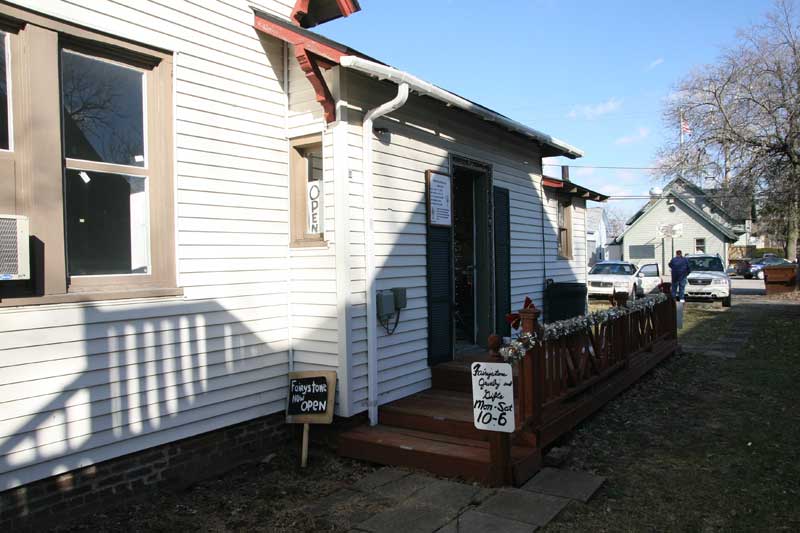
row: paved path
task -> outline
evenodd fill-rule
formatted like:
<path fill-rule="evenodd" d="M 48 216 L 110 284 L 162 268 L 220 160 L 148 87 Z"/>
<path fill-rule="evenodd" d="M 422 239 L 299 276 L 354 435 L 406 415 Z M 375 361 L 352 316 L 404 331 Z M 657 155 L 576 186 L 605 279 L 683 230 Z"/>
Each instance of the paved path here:
<path fill-rule="evenodd" d="M 436 478 L 428 475 L 397 468 L 385 467 L 360 480 L 350 488 L 330 495 L 309 506 L 305 511 L 315 517 L 326 518 L 339 525 L 347 525 L 353 532 L 374 533 L 459 533 L 497 531 L 513 533 L 534 531 L 550 522 L 573 500 L 586 502 L 604 482 L 604 478 L 584 473 L 550 468 L 545 468 L 521 488 L 488 489 L 477 485 Z"/>

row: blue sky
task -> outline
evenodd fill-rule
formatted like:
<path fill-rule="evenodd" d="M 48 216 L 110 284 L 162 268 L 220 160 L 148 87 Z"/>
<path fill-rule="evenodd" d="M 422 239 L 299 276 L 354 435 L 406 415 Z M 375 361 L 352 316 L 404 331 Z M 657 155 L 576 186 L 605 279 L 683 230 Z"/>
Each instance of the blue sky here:
<path fill-rule="evenodd" d="M 325 24 L 315 31 L 563 140 L 586 151 L 586 156 L 570 163 L 588 166 L 651 167 L 657 147 L 669 136 L 677 135 L 677 124 L 667 128 L 661 119 L 662 104 L 678 80 L 695 67 L 715 60 L 721 47 L 735 43 L 737 29 L 759 22 L 772 5 L 766 0 L 720 0 L 652 2 L 628 0 L 583 1 L 565 0 L 359 0 L 363 10 L 350 17 Z M 572 168 L 572 180 L 610 195 L 646 194 L 655 181 L 647 170 Z M 609 201 L 610 206 L 631 214 L 644 200 Z M 560 169 L 545 166 L 545 172 L 558 177 Z"/>

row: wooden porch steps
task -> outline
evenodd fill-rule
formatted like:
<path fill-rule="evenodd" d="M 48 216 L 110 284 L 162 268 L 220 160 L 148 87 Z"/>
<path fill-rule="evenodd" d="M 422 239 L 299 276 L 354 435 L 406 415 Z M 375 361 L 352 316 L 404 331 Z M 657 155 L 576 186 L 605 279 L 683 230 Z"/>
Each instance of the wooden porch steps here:
<path fill-rule="evenodd" d="M 379 411 L 380 423 L 387 426 L 411 429 L 469 439 L 484 441 L 488 439 L 487 432 L 476 429 L 473 422 L 472 399 L 471 392 L 463 392 L 433 388 L 395 401 L 381 407 Z"/>
<path fill-rule="evenodd" d="M 490 468 L 489 433 L 475 428 L 473 418 L 470 364 L 475 361 L 489 361 L 488 353 L 471 355 L 435 366 L 432 370 L 434 387 L 379 407 L 379 425 L 373 427 L 361 426 L 339 436 L 338 453 L 343 456 L 384 464 L 424 469 L 439 475 L 486 483 L 490 483 Z M 512 448 L 513 475 L 515 484 L 521 485 L 538 472 L 541 464 L 541 450 L 525 440 L 519 439 Z"/>
<path fill-rule="evenodd" d="M 490 459 L 489 444 L 485 441 L 380 424 L 372 427 L 362 426 L 341 435 L 339 442 L 339 455 L 382 464 L 419 468 L 439 475 L 490 484 Z M 522 446 L 512 446 L 513 475 L 515 485 L 521 485 L 531 477 L 540 469 L 541 461 L 540 449 Z"/>
<path fill-rule="evenodd" d="M 468 361 L 460 360 L 438 365 L 432 369 L 434 387 L 379 407 L 380 424 L 373 427 L 362 426 L 341 434 L 339 438 L 339 455 L 389 465 L 419 468 L 441 475 L 486 483 L 490 482 L 490 457 L 488 433 L 475 429 L 473 423 L 471 381 Z M 675 339 L 663 339 L 629 357 L 628 364 L 609 376 L 574 395 L 554 400 L 542 406 L 542 417 L 536 428 L 516 432 L 512 439 L 513 480 L 516 486 L 523 484 L 539 470 L 541 463 L 541 450 L 596 411 L 674 352 L 677 345 Z M 522 427 L 518 418 L 517 427 Z"/>

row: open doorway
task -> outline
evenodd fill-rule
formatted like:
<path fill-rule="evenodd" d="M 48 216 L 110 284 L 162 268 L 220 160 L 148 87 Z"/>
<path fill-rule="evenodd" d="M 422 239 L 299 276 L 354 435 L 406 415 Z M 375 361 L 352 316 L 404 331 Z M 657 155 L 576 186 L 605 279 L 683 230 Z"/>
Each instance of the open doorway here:
<path fill-rule="evenodd" d="M 491 167 L 456 155 L 451 160 L 451 173 L 452 225 L 445 227 L 429 225 L 426 237 L 427 250 L 428 319 L 429 323 L 428 364 L 432 366 L 478 352 L 484 353 L 494 324 L 492 222 L 490 214 L 492 208 Z"/>
<path fill-rule="evenodd" d="M 456 156 L 452 158 L 453 170 L 453 243 L 454 289 L 455 354 L 474 352 L 487 347 L 488 335 L 492 332 L 493 302 L 493 280 L 492 276 L 493 258 L 491 238 L 491 168 L 487 165 Z"/>
<path fill-rule="evenodd" d="M 455 307 L 454 311 L 455 333 L 455 349 L 456 353 L 467 350 L 476 344 L 475 303 L 475 269 L 476 265 L 475 244 L 474 191 L 475 185 L 474 176 L 462 171 L 457 173 L 453 185 L 453 238 Z"/>

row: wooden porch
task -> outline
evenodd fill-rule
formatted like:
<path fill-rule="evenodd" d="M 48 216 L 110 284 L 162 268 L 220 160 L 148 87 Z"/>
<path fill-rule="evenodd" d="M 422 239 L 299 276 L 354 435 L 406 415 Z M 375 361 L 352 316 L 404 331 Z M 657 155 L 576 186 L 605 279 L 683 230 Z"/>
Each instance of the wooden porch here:
<path fill-rule="evenodd" d="M 435 366 L 432 370 L 432 389 L 381 406 L 379 410 L 380 425 L 359 427 L 342 434 L 339 441 L 339 455 L 382 464 L 415 467 L 441 475 L 494 484 L 510 478 L 514 485 L 522 485 L 539 470 L 544 449 L 676 351 L 675 308 L 673 300 L 667 300 L 652 307 L 629 313 L 552 341 L 544 341 L 528 350 L 524 358 L 514 365 L 514 378 L 516 430 L 507 445 L 497 442 L 497 434 L 476 429 L 473 422 L 470 364 L 475 361 L 498 361 L 497 352 L 477 354 Z M 537 323 L 538 312 L 522 310 L 522 331 L 543 331 Z M 510 472 L 498 472 L 498 446 L 508 446 L 504 452 L 510 457 Z"/>

